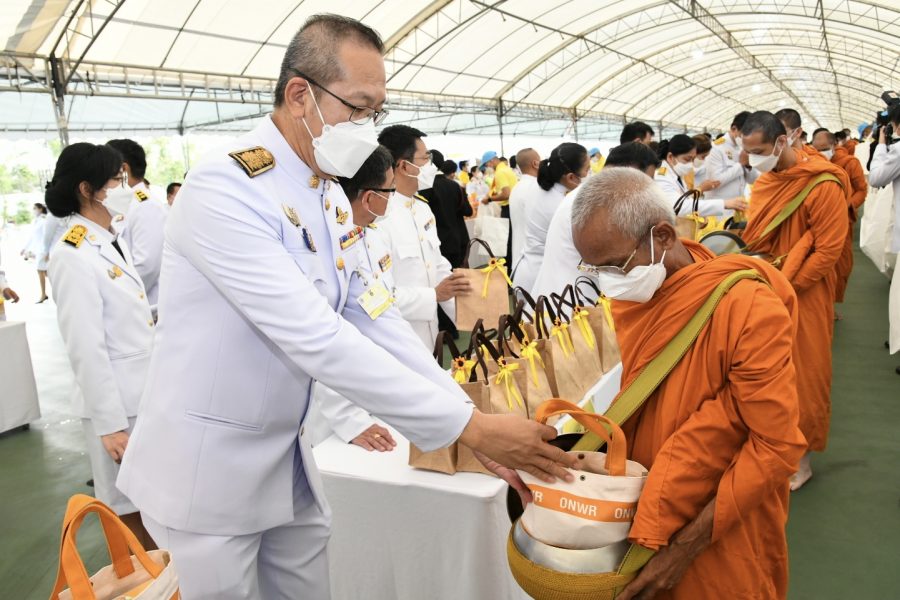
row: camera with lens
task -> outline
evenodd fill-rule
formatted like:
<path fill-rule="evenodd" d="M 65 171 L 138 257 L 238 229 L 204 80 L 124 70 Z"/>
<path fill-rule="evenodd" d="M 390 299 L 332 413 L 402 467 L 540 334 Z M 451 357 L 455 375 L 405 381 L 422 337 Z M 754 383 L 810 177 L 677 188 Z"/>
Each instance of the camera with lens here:
<path fill-rule="evenodd" d="M 900 103 L 900 94 L 895 91 L 884 91 L 881 97 L 882 101 L 886 104 L 886 108 L 876 114 L 875 125 L 876 123 L 876 130 L 874 134 L 876 140 L 879 139 L 879 133 L 881 128 L 885 128 L 885 135 L 886 145 L 890 145 L 894 142 L 893 137 L 893 126 L 890 120 L 889 115 L 891 110 Z"/>

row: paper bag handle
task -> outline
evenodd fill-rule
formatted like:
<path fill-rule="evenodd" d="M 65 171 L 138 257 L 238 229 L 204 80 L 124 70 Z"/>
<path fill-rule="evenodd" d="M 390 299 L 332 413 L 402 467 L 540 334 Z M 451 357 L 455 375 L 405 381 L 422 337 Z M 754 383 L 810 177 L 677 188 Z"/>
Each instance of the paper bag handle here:
<path fill-rule="evenodd" d="M 673 207 L 676 216 L 678 216 L 685 202 L 689 198 L 693 198 L 692 205 L 692 213 L 699 213 L 699 200 L 702 194 L 700 190 L 696 190 L 691 190 L 684 193 L 677 199 Z"/>
<path fill-rule="evenodd" d="M 535 413 L 535 420 L 543 424 L 551 417 L 568 414 L 589 431 L 607 441 L 607 450 L 605 468 L 610 476 L 626 476 L 627 441 L 621 427 L 606 416 L 588 412 L 575 404 L 561 399 L 550 399 L 540 405 Z"/>
<path fill-rule="evenodd" d="M 56 582 L 50 600 L 57 600 L 60 593 L 68 586 L 74 598 L 94 600 L 95 596 L 89 576 L 78 552 L 76 541 L 77 532 L 88 514 L 96 513 L 100 519 L 116 576 L 122 578 L 134 572 L 134 567 L 130 557 L 129 549 L 152 578 L 157 578 L 165 568 L 151 559 L 133 533 L 108 506 L 94 498 L 83 494 L 76 494 L 69 499 L 62 528 L 60 559 Z"/>
<path fill-rule="evenodd" d="M 491 249 L 489 245 L 484 241 L 478 238 L 472 238 L 469 242 L 467 246 L 464 258 L 460 268 L 470 268 L 469 259 L 469 255 L 473 246 L 477 243 L 481 245 L 487 252 L 491 259 L 495 259 L 496 258 Z"/>

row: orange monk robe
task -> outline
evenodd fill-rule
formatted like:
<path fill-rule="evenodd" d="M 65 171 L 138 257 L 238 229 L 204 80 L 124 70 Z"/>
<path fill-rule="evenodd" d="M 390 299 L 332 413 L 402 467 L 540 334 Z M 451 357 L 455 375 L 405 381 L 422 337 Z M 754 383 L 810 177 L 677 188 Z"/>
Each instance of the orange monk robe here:
<path fill-rule="evenodd" d="M 653 549 L 667 545 L 673 535 L 693 520 L 715 495 L 715 514 L 711 545 L 695 559 L 676 588 L 655 596 L 655 600 L 768 600 L 786 597 L 788 569 L 785 529 L 788 513 L 789 480 L 807 446 L 798 426 L 799 413 L 792 349 L 796 323 L 797 298 L 788 281 L 775 269 L 757 258 L 734 255 L 717 257 L 697 243 L 682 240 L 696 261 L 670 276 L 649 303 L 612 302 L 622 359 L 624 384 L 631 382 L 697 311 L 718 284 L 734 271 L 755 268 L 772 285 L 750 280 L 740 281 L 726 294 L 694 344 L 646 403 L 624 425 L 631 458 L 650 469 L 630 534 L 631 541 Z"/>
<path fill-rule="evenodd" d="M 849 201 L 849 227 L 842 254 L 837 266 L 837 280 L 835 302 L 843 302 L 848 280 L 853 268 L 853 225 L 857 219 L 859 209 L 865 200 L 868 192 L 868 184 L 860 162 L 847 147 L 836 147 L 832 158 L 832 162 L 843 169 L 849 177 L 851 194 Z"/>
<path fill-rule="evenodd" d="M 855 150 L 860 141 L 853 139 L 851 139 L 844 143 L 846 144 L 842 147 L 846 148 L 848 152 L 851 156 L 855 154 Z"/>
<path fill-rule="evenodd" d="M 826 448 L 831 411 L 830 394 L 832 373 L 831 350 L 833 333 L 834 297 L 837 278 L 835 269 L 842 252 L 848 229 L 848 202 L 844 187 L 834 181 L 827 181 L 815 186 L 800 207 L 783 223 L 752 249 L 777 257 L 786 256 L 782 270 L 797 292 L 799 307 L 799 324 L 794 356 L 797 373 L 797 385 L 800 402 L 800 427 L 809 442 L 811 450 L 822 451 Z M 798 164 L 786 171 L 763 173 L 754 184 L 752 209 L 744 236 L 747 241 L 756 240 L 784 206 L 788 204 L 811 180 L 823 172 L 831 173 L 844 182 L 847 178 L 843 170 L 826 160 L 812 158 L 797 151 Z"/>

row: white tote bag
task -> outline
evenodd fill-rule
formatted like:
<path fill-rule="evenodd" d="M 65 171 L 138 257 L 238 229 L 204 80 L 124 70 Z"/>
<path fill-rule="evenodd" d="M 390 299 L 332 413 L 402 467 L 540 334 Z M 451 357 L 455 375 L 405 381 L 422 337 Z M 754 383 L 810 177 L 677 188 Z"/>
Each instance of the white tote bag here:
<path fill-rule="evenodd" d="M 488 245 L 493 255 L 497 257 L 502 257 L 506 256 L 510 225 L 509 219 L 484 215 L 483 212 L 486 207 L 482 206 L 479 210 L 478 216 L 474 219 L 466 221 L 471 239 L 480 239 Z M 469 257 L 469 264 L 475 267 L 489 264 L 491 257 L 481 246 L 474 248 Z"/>
<path fill-rule="evenodd" d="M 109 507 L 92 497 L 80 494 L 70 497 L 63 523 L 58 575 L 50 600 L 179 600 L 178 578 L 169 553 L 165 550 L 145 551 L 132 532 Z M 76 545 L 76 534 L 86 516 L 93 512 L 99 517 L 110 554 L 112 564 L 103 568 L 89 578 Z"/>
<path fill-rule="evenodd" d="M 624 433 L 615 422 L 604 416 L 586 412 L 575 404 L 562 400 L 554 399 L 541 404 L 535 419 L 544 424 L 551 417 L 568 414 L 581 423 L 586 429 L 607 440 L 607 452 L 569 452 L 576 455 L 575 479 L 571 484 L 560 479 L 550 485 L 522 471 L 518 472 L 532 493 L 534 501 L 526 506 L 521 518 L 521 524 L 530 536 L 548 545 L 568 549 L 596 549 L 618 544 L 626 540 L 636 511 L 638 500 L 646 479 L 647 471 L 641 464 L 626 459 L 627 451 Z"/>
<path fill-rule="evenodd" d="M 870 187 L 868 198 L 864 204 L 863 213 L 860 225 L 860 248 L 872 261 L 878 270 L 890 278 L 897 256 L 890 251 L 894 223 L 893 206 L 893 191 L 892 184 L 880 189 Z"/>

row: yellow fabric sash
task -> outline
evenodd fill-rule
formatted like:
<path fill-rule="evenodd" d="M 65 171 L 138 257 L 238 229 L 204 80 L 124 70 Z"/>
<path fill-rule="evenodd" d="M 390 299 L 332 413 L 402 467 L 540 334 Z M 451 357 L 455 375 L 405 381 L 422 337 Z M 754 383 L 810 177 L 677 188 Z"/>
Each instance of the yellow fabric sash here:
<path fill-rule="evenodd" d="M 577 324 L 589 348 L 594 349 L 596 345 L 595 337 L 587 319 L 589 313 L 581 307 L 577 307 L 573 316 L 573 319 Z"/>
<path fill-rule="evenodd" d="M 521 357 L 528 360 L 529 368 L 534 385 L 537 386 L 538 384 L 537 370 L 535 362 L 535 357 L 539 361 L 542 367 L 544 367 L 544 362 L 540 354 L 537 349 L 537 342 L 529 342 L 521 347 Z"/>
<path fill-rule="evenodd" d="M 510 410 L 514 409 L 513 398 L 517 401 L 520 407 L 524 407 L 523 400 L 515 384 L 513 377 L 513 372 L 519 369 L 519 364 L 508 364 L 502 359 L 498 363 L 499 369 L 495 384 L 499 385 L 503 385 L 508 404 Z"/>
<path fill-rule="evenodd" d="M 487 296 L 491 272 L 498 271 L 503 275 L 510 288 L 514 286 L 508 275 L 505 266 L 506 262 L 504 258 L 497 259 L 492 257 L 489 264 L 480 270 L 481 272 L 485 273 L 484 283 L 482 293 L 482 298 L 486 298 Z"/>

